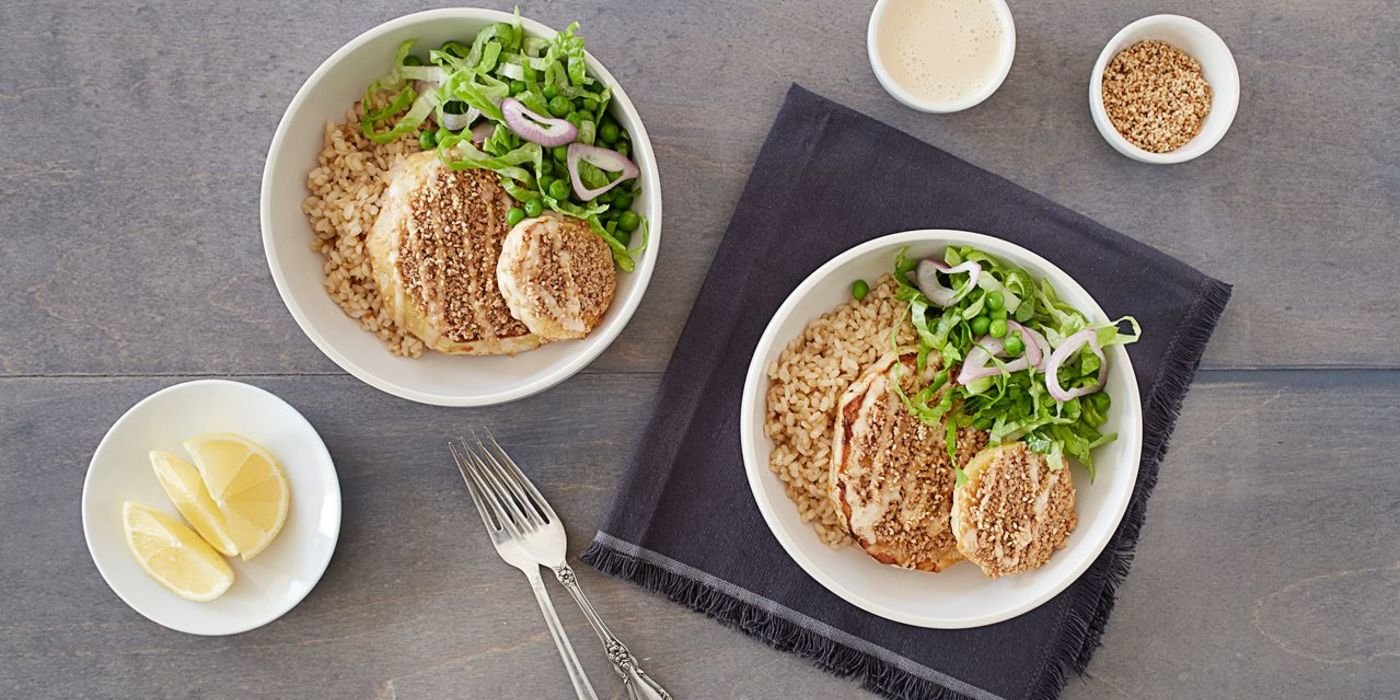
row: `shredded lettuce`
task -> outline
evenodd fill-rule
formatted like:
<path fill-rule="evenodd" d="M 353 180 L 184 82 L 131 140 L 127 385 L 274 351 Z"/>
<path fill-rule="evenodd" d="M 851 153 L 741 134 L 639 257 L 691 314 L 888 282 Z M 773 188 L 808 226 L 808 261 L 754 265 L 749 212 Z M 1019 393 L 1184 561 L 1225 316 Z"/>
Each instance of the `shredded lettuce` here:
<path fill-rule="evenodd" d="M 448 168 L 455 170 L 478 169 L 486 169 L 519 182 L 526 186 L 534 185 L 536 179 L 527 169 L 518 166 L 524 164 L 532 164 L 537 172 L 542 158 L 542 149 L 538 144 L 528 143 L 502 155 L 494 156 L 483 152 L 474 147 L 469 140 L 454 135 L 445 139 L 446 145 L 438 151 L 440 157 Z"/>
<path fill-rule="evenodd" d="M 469 42 L 449 41 L 427 52 L 428 65 L 412 55 L 415 40 L 403 41 L 396 49 L 390 71 L 367 85 L 360 127 L 366 137 L 376 143 L 388 143 L 400 138 L 419 138 L 426 147 L 435 147 L 442 162 L 453 170 L 484 169 L 497 173 L 506 192 L 528 210 L 536 206 L 583 220 L 608 244 L 617 265 L 626 272 L 635 269 L 635 257 L 645 250 L 649 237 L 649 221 L 628 212 L 639 192 L 634 188 L 618 188 L 586 202 L 571 190 L 563 199 L 552 196 L 543 186 L 556 180 L 571 181 L 561 152 L 524 141 L 507 126 L 499 104 L 511 96 L 536 114 L 568 117 L 578 128 L 578 142 L 626 151 L 631 145 L 631 135 L 607 113 L 613 93 L 588 73 L 584 41 L 576 21 L 550 38 L 526 36 L 517 7 L 512 19 L 483 27 Z M 439 128 L 446 112 L 469 115 L 495 125 L 479 146 L 472 143 L 469 130 L 449 131 Z M 591 189 L 601 188 L 618 176 L 581 162 L 578 178 Z M 630 229 L 639 234 L 640 242 L 629 250 Z M 567 109 L 560 113 L 557 101 L 568 100 Z"/>
<path fill-rule="evenodd" d="M 941 309 L 931 304 L 909 277 L 919 263 L 902 248 L 894 259 L 896 298 L 907 305 L 906 315 L 918 337 L 918 371 L 923 372 L 927 355 L 938 354 L 943 364 L 930 383 L 911 395 L 900 386 L 900 362 L 891 371 L 895 391 L 908 410 L 928 425 L 943 427 L 950 456 L 955 456 L 957 428 L 969 425 L 988 432 L 991 444 L 1021 439 L 1034 452 L 1045 455 L 1052 469 L 1064 468 L 1067 458 L 1077 461 L 1095 477 L 1092 449 L 1116 439 L 1116 433 L 1101 433 L 1112 399 L 1105 390 L 1060 403 L 1049 394 L 1043 376 L 1033 367 L 1012 373 L 1005 368 L 1012 358 L 992 358 L 990 362 L 1002 371 L 964 386 L 953 380 L 960 362 L 982 340 L 971 328 L 976 320 L 992 317 L 1012 318 L 1044 335 L 1053 348 L 1084 328 L 1094 329 L 1100 347 L 1131 344 L 1141 337 L 1141 327 L 1130 315 L 1110 322 L 1093 323 L 1080 311 L 1062 300 L 1047 279 L 1036 282 L 1028 272 L 967 246 L 946 248 L 943 259 L 950 267 L 972 259 L 983 267 L 978 287 L 954 305 Z M 1062 364 L 1058 376 L 1063 387 L 1070 388 L 1094 385 L 1101 365 L 1097 355 L 1085 349 Z M 1001 311 L 994 311 L 988 300 L 993 293 L 1002 296 Z M 949 280 L 954 286 L 967 281 L 966 273 L 957 273 Z M 957 468 L 959 484 L 967 477 Z M 893 348 L 897 331 L 890 336 Z M 1120 330 L 1126 323 L 1132 330 Z"/>
<path fill-rule="evenodd" d="M 577 86 L 591 85 L 594 81 L 587 76 L 583 38 L 575 35 L 580 25 L 576 22 L 571 22 L 564 30 L 556 35 L 553 42 L 553 48 L 566 59 L 566 70 L 568 79 L 571 84 Z"/>

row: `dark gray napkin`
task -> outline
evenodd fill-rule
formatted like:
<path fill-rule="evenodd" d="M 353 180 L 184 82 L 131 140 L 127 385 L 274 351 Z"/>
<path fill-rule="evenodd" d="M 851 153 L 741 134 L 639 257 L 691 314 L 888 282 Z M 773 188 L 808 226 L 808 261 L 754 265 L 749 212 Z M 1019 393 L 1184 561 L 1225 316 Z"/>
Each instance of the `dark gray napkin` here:
<path fill-rule="evenodd" d="M 1230 287 L 1138 242 L 925 143 L 793 85 L 764 145 L 663 379 L 652 416 L 610 514 L 583 559 L 607 573 L 621 576 L 838 674 L 857 677 L 869 690 L 900 698 L 1046 698 L 1058 695 L 1070 670 L 1083 670 L 1096 647 L 1113 605 L 1115 587 L 1126 574 L 1172 425 L 1212 330 L 1230 295 Z M 1138 376 L 1145 414 L 1145 438 L 1137 487 L 1123 523 L 1101 556 L 1074 585 L 1037 609 L 996 625 L 966 630 L 927 630 L 884 620 L 844 602 L 801 571 L 773 538 L 754 503 L 744 473 L 738 434 L 740 399 L 749 359 L 769 319 L 789 293 L 814 269 L 851 246 L 886 233 L 923 228 L 955 228 L 986 233 L 1026 246 L 1064 269 L 1101 302 L 1110 318 L 1132 313 L 1145 329 L 1142 340 L 1128 349 Z"/>

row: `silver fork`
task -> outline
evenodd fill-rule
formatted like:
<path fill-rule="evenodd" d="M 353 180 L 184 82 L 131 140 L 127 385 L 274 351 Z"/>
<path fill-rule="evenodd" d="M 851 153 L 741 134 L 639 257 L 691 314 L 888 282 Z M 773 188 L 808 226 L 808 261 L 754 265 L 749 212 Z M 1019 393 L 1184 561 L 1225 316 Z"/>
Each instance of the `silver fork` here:
<path fill-rule="evenodd" d="M 521 516 L 519 508 L 491 476 L 463 457 L 450 440 L 449 447 L 466 483 L 473 501 L 499 554 L 507 563 L 523 572 L 530 584 L 578 698 L 582 700 L 598 700 L 596 695 L 571 645 L 544 586 L 537 562 L 527 554 L 521 540 Z M 472 455 L 463 437 L 462 452 Z"/>
<path fill-rule="evenodd" d="M 671 700 L 671 695 L 641 669 L 636 658 L 603 622 L 580 588 L 575 573 L 566 561 L 566 534 L 559 518 L 541 494 L 487 430 L 486 434 L 489 446 L 473 432 L 474 448 L 462 437 L 461 457 L 454 446 L 453 452 L 470 487 L 475 479 L 482 491 L 488 491 L 501 516 L 497 518 L 506 523 L 504 540 L 517 544 L 534 563 L 550 568 L 577 603 L 602 643 L 630 698 L 637 700 Z M 478 510 L 483 504 L 477 499 Z"/>

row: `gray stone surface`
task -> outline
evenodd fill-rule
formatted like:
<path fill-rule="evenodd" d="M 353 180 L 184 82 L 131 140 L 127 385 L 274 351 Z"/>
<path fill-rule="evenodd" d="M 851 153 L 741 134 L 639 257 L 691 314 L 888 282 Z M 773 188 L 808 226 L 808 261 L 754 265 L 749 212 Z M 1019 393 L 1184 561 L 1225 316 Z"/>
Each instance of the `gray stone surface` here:
<path fill-rule="evenodd" d="M 1400 689 L 1400 490 L 1394 422 L 1400 398 L 1395 230 L 1400 229 L 1399 27 L 1390 1 L 1261 3 L 1015 2 L 1019 54 L 1005 86 L 980 108 L 939 118 L 905 110 L 879 90 L 866 64 L 863 33 L 870 2 L 557 2 L 525 4 L 524 12 L 554 26 L 580 19 L 592 50 L 628 88 L 654 135 L 668 212 L 659 268 L 645 302 L 622 337 L 587 372 L 542 396 L 490 410 L 421 407 L 383 395 L 342 374 L 300 334 L 269 280 L 258 235 L 257 193 L 266 144 L 291 94 L 323 58 L 360 31 L 424 4 L 258 2 L 0 2 L 0 315 L 0 672 L 0 697 L 565 697 L 569 689 L 522 581 L 494 557 L 436 444 L 467 422 L 495 425 L 568 520 L 575 555 L 599 521 L 761 140 L 788 84 L 795 80 L 1073 207 L 1236 285 L 1236 294 L 1182 415 L 1135 565 L 1089 677 L 1072 681 L 1065 697 L 1385 697 Z M 84 548 L 77 506 L 87 459 L 110 422 L 146 393 L 191 376 L 237 376 L 285 396 L 322 431 L 341 473 L 346 508 L 340 547 L 324 579 L 302 605 L 269 627 L 229 639 L 197 639 L 158 628 L 123 605 L 101 581 Z M 1086 113 L 1085 82 L 1098 50 L 1122 24 L 1157 11 L 1195 15 L 1223 35 L 1238 59 L 1244 94 L 1235 126 L 1214 152 L 1191 164 L 1151 168 L 1121 158 L 1098 137 Z M 609 621 L 678 697 L 852 697 L 857 688 L 629 585 L 579 571 Z M 580 615 L 559 606 L 599 689 L 613 687 Z"/>

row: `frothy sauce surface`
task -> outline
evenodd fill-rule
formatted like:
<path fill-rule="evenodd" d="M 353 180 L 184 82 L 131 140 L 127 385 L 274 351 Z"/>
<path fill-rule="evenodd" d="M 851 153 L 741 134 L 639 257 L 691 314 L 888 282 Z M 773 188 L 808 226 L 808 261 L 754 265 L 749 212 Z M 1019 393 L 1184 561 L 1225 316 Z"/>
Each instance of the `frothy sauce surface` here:
<path fill-rule="evenodd" d="M 881 62 L 893 81 L 920 100 L 944 103 L 961 100 L 977 93 L 998 77 L 1004 27 L 994 5 L 989 0 L 892 0 L 888 5 L 876 31 Z"/>

